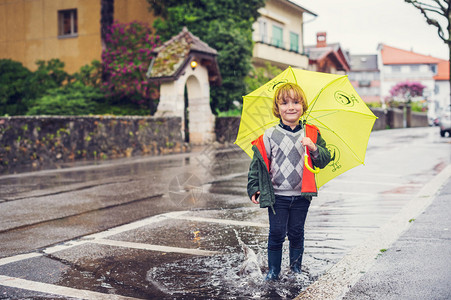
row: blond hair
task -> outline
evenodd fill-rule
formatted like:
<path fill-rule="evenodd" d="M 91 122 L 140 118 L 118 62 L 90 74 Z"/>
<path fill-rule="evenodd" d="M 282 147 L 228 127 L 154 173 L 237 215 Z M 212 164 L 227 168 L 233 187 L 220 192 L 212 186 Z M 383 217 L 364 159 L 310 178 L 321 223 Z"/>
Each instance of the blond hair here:
<path fill-rule="evenodd" d="M 280 119 L 281 117 L 279 111 L 279 105 L 278 101 L 283 99 L 288 96 L 289 96 L 290 90 L 293 90 L 295 99 L 301 101 L 303 108 L 303 113 L 307 112 L 308 106 L 306 98 L 306 97 L 304 92 L 300 86 L 294 83 L 287 83 L 280 85 L 277 89 L 274 95 L 272 112 L 275 117 Z"/>

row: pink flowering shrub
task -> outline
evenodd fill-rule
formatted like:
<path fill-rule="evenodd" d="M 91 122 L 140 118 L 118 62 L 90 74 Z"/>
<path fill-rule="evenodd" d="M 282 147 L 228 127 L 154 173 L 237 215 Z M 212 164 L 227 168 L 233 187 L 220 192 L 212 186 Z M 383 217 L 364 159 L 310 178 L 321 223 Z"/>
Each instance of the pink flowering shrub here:
<path fill-rule="evenodd" d="M 410 100 L 414 97 L 421 96 L 423 95 L 423 90 L 427 87 L 425 86 L 419 82 L 414 82 L 404 81 L 406 82 L 401 82 L 397 84 L 390 89 L 390 95 L 393 97 L 398 97 L 404 99 L 405 101 L 409 101 Z"/>
<path fill-rule="evenodd" d="M 130 23 L 123 24 L 115 21 L 110 27 L 105 39 L 106 44 L 106 48 L 102 53 L 102 64 L 104 75 L 102 88 L 113 102 L 124 104 L 134 103 L 143 108 L 150 108 L 152 113 L 155 111 L 158 95 L 158 91 L 155 85 L 148 83 L 145 75 L 152 58 L 152 51 L 159 43 L 159 36 L 155 37 L 151 36 L 151 30 L 147 24 L 135 21 Z"/>

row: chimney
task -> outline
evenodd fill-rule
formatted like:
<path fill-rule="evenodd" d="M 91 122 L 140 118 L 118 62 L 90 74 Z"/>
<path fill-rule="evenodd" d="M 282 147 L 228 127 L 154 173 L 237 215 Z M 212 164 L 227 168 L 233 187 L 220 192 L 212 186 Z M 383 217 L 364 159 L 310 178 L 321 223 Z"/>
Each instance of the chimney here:
<path fill-rule="evenodd" d="M 316 47 L 318 48 L 325 47 L 327 46 L 326 34 L 327 36 L 326 32 L 318 32 L 317 35 L 317 43 Z"/>

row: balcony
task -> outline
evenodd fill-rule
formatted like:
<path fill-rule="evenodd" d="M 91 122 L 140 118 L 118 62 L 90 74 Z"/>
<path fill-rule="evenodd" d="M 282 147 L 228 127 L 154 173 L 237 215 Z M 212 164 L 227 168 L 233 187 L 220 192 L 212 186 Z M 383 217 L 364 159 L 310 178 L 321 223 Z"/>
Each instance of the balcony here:
<path fill-rule="evenodd" d="M 279 68 L 284 69 L 290 66 L 294 68 L 308 69 L 308 58 L 307 56 L 295 51 L 288 50 L 282 47 L 278 47 L 262 42 L 256 41 L 254 45 L 253 52 L 253 61 L 257 66 L 263 66 L 267 62 L 279 67 Z"/>

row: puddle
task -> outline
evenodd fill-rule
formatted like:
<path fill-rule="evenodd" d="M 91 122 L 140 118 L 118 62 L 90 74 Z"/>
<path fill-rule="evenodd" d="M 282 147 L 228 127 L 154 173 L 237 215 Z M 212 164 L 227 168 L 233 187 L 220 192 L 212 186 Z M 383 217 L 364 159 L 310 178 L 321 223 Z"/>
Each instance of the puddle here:
<path fill-rule="evenodd" d="M 291 299 L 297 296 L 303 289 L 313 282 L 313 278 L 306 272 L 300 275 L 295 275 L 288 270 L 288 256 L 285 250 L 279 282 L 266 282 L 264 279 L 266 275 L 266 243 L 256 248 L 246 245 L 235 230 L 236 239 L 241 248 L 239 252 L 207 257 L 195 257 L 181 261 L 173 262 L 151 268 L 147 274 L 147 279 L 163 293 L 172 298 L 221 299 Z"/>

